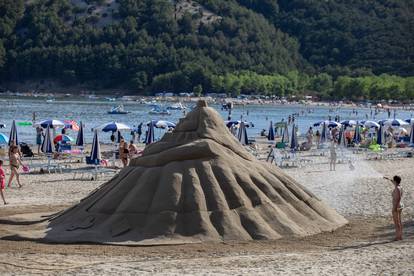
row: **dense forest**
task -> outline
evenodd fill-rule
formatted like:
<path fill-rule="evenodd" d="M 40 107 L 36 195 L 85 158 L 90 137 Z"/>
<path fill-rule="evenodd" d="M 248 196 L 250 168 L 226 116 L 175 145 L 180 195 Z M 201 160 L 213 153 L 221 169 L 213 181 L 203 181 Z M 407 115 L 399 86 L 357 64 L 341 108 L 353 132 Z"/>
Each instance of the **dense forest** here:
<path fill-rule="evenodd" d="M 83 82 L 95 88 L 119 87 L 126 88 L 135 93 L 148 94 L 161 91 L 184 92 L 222 92 L 234 95 L 242 93 L 284 96 L 299 96 L 311 93 L 326 99 L 414 99 L 414 38 L 413 34 L 414 11 L 408 0 L 355 1 L 277 0 L 201 0 L 197 1 L 141 0 L 0 0 L 0 82 L 46 79 L 56 79 L 68 86 Z"/>

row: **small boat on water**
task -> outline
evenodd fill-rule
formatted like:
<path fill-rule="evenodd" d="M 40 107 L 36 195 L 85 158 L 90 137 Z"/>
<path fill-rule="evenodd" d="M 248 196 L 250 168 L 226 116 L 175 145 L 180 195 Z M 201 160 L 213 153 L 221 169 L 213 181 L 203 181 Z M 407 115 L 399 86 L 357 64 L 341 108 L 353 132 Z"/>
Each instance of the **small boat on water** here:
<path fill-rule="evenodd" d="M 108 114 L 116 115 L 121 114 L 126 114 L 130 113 L 129 111 L 125 111 L 123 105 L 118 105 L 120 106 L 114 107 L 109 111 L 108 110 Z"/>
<path fill-rule="evenodd" d="M 47 98 L 46 103 L 51 103 L 55 102 L 55 99 L 51 98 L 49 99 L 48 100 Z"/>
<path fill-rule="evenodd" d="M 148 112 L 151 115 L 171 115 L 171 112 L 168 110 L 164 108 L 162 108 L 158 105 L 157 105 Z"/>
<path fill-rule="evenodd" d="M 167 107 L 167 110 L 183 110 L 187 108 L 181 104 L 183 103 L 180 102 L 178 103 L 176 103 L 171 105 Z"/>

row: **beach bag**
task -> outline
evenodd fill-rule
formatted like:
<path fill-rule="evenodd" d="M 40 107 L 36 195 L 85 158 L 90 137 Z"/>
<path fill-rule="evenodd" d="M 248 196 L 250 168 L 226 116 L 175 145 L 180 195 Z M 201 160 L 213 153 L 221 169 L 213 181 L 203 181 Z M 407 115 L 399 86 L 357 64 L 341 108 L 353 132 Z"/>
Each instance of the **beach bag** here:
<path fill-rule="evenodd" d="M 30 170 L 29 166 L 23 166 L 22 169 L 24 173 L 29 173 L 30 171 Z"/>

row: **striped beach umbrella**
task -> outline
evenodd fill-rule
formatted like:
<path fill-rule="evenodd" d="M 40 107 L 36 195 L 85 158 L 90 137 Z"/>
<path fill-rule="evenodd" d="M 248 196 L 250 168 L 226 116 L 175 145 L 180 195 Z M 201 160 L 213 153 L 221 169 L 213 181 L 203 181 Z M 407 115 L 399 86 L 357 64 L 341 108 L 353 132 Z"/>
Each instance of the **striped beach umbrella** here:
<path fill-rule="evenodd" d="M 49 126 L 49 127 L 54 129 L 57 128 L 64 128 L 66 124 L 59 120 L 49 119 L 50 120 L 46 120 L 36 123 L 35 126 L 40 126 L 45 129 L 46 128 Z"/>
<path fill-rule="evenodd" d="M 131 128 L 127 125 L 122 123 L 114 122 L 110 122 L 105 124 L 104 124 L 97 127 L 94 129 L 100 130 L 104 132 L 114 132 L 124 130 L 131 130 Z"/>
<path fill-rule="evenodd" d="M 282 133 L 282 138 L 281 142 L 285 144 L 287 144 L 289 141 L 289 133 L 288 129 L 287 124 L 284 124 L 283 135 Z"/>
<path fill-rule="evenodd" d="M 275 137 L 273 126 L 273 124 L 271 120 L 270 124 L 267 138 L 268 138 L 269 141 L 274 141 Z"/>
<path fill-rule="evenodd" d="M 8 144 L 9 146 L 13 144 L 16 145 L 18 145 L 18 137 L 16 124 L 15 120 L 13 120 L 10 132 Z"/>
<path fill-rule="evenodd" d="M 155 139 L 154 134 L 154 125 L 152 121 L 151 121 L 148 127 L 148 128 L 145 140 L 145 144 L 148 145 L 154 142 Z"/>
<path fill-rule="evenodd" d="M 244 123 L 245 122 L 241 122 L 239 128 L 238 134 L 238 138 L 239 142 L 243 145 L 247 145 L 248 143 L 248 139 L 246 127 Z"/>
<path fill-rule="evenodd" d="M 292 135 L 290 143 L 290 147 L 292 150 L 296 150 L 298 148 L 298 144 L 296 128 L 295 124 L 293 124 L 292 129 Z"/>
<path fill-rule="evenodd" d="M 326 142 L 327 140 L 327 128 L 326 123 L 323 123 L 322 125 L 322 129 L 320 139 L 320 144 L 322 144 Z"/>
<path fill-rule="evenodd" d="M 80 122 L 79 129 L 77 136 L 76 142 L 76 146 L 83 147 L 85 143 L 84 134 L 83 126 L 82 122 Z"/>
<path fill-rule="evenodd" d="M 92 144 L 92 148 L 90 156 L 90 160 L 92 163 L 99 164 L 101 159 L 102 159 L 101 154 L 99 139 L 97 130 L 94 131 L 94 136 Z"/>
<path fill-rule="evenodd" d="M 50 154 L 54 152 L 54 148 L 52 143 L 53 139 L 53 134 L 51 130 L 49 125 L 47 125 L 47 126 L 43 142 L 41 146 L 41 151 L 46 154 Z"/>
<path fill-rule="evenodd" d="M 385 142 L 384 132 L 383 125 L 380 125 L 380 126 L 377 133 L 377 144 L 379 145 L 383 145 Z"/>

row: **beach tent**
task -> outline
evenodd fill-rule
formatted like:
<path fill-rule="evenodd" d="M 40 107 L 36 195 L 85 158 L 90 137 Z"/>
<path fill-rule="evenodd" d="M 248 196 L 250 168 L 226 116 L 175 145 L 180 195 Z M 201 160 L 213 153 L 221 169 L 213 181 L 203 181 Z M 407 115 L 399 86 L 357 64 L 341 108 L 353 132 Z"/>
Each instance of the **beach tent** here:
<path fill-rule="evenodd" d="M 289 141 L 289 133 L 288 129 L 287 124 L 284 124 L 283 135 L 282 133 L 282 138 L 281 142 L 285 144 L 287 144 Z"/>
<path fill-rule="evenodd" d="M 298 148 L 298 144 L 296 128 L 295 124 L 293 124 L 292 129 L 292 134 L 290 143 L 290 147 L 292 150 L 296 150 Z"/>
<path fill-rule="evenodd" d="M 355 130 L 353 140 L 354 143 L 359 144 L 361 142 L 361 138 L 360 127 L 358 123 L 355 128 Z"/>
<path fill-rule="evenodd" d="M 18 137 L 16 124 L 15 120 L 13 120 L 10 132 L 8 145 L 10 146 L 11 145 L 14 143 L 14 145 L 18 145 Z"/>
<path fill-rule="evenodd" d="M 7 144 L 9 143 L 9 139 L 5 134 L 1 133 L 0 134 L 0 144 Z"/>
<path fill-rule="evenodd" d="M 270 121 L 270 124 L 267 138 L 268 138 L 269 141 L 274 141 L 275 139 L 274 130 L 272 121 Z"/>
<path fill-rule="evenodd" d="M 164 136 L 161 140 L 146 147 L 141 157 L 134 159 L 114 177 L 72 207 L 44 222 L 43 240 L 48 242 L 71 243 L 91 242 L 95 243 L 137 245 L 166 245 L 207 242 L 244 241 L 286 239 L 332 231 L 348 223 L 344 218 L 301 184 L 281 170 L 258 160 L 236 141 L 224 123 L 219 113 L 213 108 L 208 107 L 206 101 L 199 101 L 196 107 L 179 122 L 174 132 Z M 38 234 L 42 229 L 36 228 Z"/>
<path fill-rule="evenodd" d="M 35 126 L 40 126 L 45 129 L 48 127 L 55 129 L 57 128 L 61 128 L 65 127 L 65 123 L 59 120 L 49 119 L 50 120 L 46 120 L 36 123 Z"/>
<path fill-rule="evenodd" d="M 89 162 L 97 165 L 101 162 L 99 161 L 102 160 L 100 146 L 98 132 L 99 131 L 95 130 L 93 139 L 91 153 L 89 157 Z"/>
<path fill-rule="evenodd" d="M 378 128 L 377 137 L 377 143 L 378 145 L 382 145 L 385 144 L 384 130 L 384 126 L 382 125 L 381 124 L 379 130 Z"/>
<path fill-rule="evenodd" d="M 148 126 L 148 127 L 145 140 L 145 144 L 148 145 L 154 142 L 155 138 L 154 131 L 154 125 L 152 121 L 151 121 L 149 125 Z"/>
<path fill-rule="evenodd" d="M 76 142 L 76 146 L 83 147 L 85 143 L 84 132 L 83 125 L 81 121 L 79 125 L 79 130 L 77 136 Z"/>
<path fill-rule="evenodd" d="M 241 122 L 239 128 L 238 134 L 238 138 L 239 142 L 243 145 L 248 145 L 248 137 L 246 127 L 244 123 L 245 122 Z"/>
<path fill-rule="evenodd" d="M 45 134 L 42 145 L 41 146 L 41 151 L 46 154 L 50 154 L 54 152 L 55 150 L 55 149 L 52 142 L 53 142 L 53 134 L 49 125 L 47 125 Z"/>
<path fill-rule="evenodd" d="M 327 136 L 328 136 L 327 132 L 328 130 L 326 124 L 327 123 L 323 123 L 322 125 L 322 129 L 320 137 L 320 144 L 322 144 L 326 142 L 327 140 Z"/>

